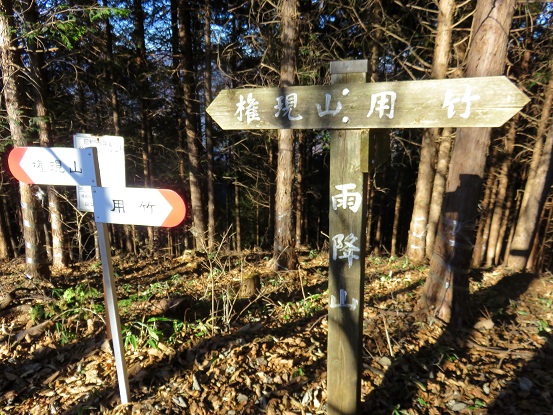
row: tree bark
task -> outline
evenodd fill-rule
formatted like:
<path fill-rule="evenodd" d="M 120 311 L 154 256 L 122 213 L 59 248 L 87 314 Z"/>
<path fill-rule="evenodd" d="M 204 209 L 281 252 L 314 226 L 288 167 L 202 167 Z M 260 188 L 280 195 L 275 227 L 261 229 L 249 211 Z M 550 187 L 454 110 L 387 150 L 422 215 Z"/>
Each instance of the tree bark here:
<path fill-rule="evenodd" d="M 507 235 L 508 233 L 507 231 L 510 226 L 510 219 L 513 201 L 513 193 L 514 187 L 513 183 L 509 183 L 506 199 L 506 203 L 503 214 L 502 220 L 500 226 L 499 237 L 495 249 L 496 250 L 495 255 L 496 262 L 501 264 L 504 259 L 503 247 L 508 237 Z"/>
<path fill-rule="evenodd" d="M 398 241 L 400 221 L 402 201 L 403 191 L 403 185 L 404 175 L 401 169 L 398 175 L 397 186 L 395 194 L 394 213 L 391 244 L 390 251 L 390 256 L 397 256 Z"/>
<path fill-rule="evenodd" d="M 490 170 L 488 172 L 488 176 L 486 184 L 484 186 L 484 194 L 481 201 L 481 205 L 482 207 L 477 231 L 475 244 L 472 255 L 471 266 L 476 268 L 481 266 L 484 254 L 487 250 L 491 219 L 491 215 L 494 197 L 493 193 L 493 189 L 495 181 L 495 169 L 494 162 L 492 161 Z M 495 150 L 492 150 L 491 160 L 495 160 Z"/>
<path fill-rule="evenodd" d="M 235 218 L 235 225 L 236 229 L 235 234 L 235 249 L 238 253 L 242 251 L 242 233 L 241 220 L 240 189 L 240 185 L 238 181 L 238 171 L 235 172 L 234 187 L 234 196 Z"/>
<path fill-rule="evenodd" d="M 507 264 L 510 268 L 516 271 L 521 271 L 526 268 L 531 251 L 541 210 L 551 183 L 551 154 L 553 143 L 553 125 L 551 121 L 551 110 L 553 99 L 553 76 L 551 76 L 545 92 L 545 97 L 540 121 L 536 135 L 536 143 L 534 147 L 533 154 L 519 214 L 512 243 L 511 244 Z M 553 59 L 549 63 L 550 73 L 553 68 Z M 544 143 L 544 137 L 547 133 L 547 136 Z"/>
<path fill-rule="evenodd" d="M 21 65 L 17 60 L 17 45 L 13 35 L 13 8 L 11 0 L 1 0 L 0 5 L 0 60 L 3 82 L 3 91 L 8 124 L 10 129 L 11 137 L 16 147 L 27 145 L 27 139 L 24 133 L 25 122 L 22 115 L 24 110 L 21 87 Z M 49 278 L 50 274 L 45 247 L 44 235 L 41 230 L 44 224 L 40 220 L 40 208 L 37 198 L 32 186 L 20 182 L 20 187 L 23 228 L 23 235 L 25 242 L 26 266 L 26 274 L 31 278 Z"/>
<path fill-rule="evenodd" d="M 189 173 L 190 189 L 191 209 L 193 221 L 193 226 L 192 230 L 194 237 L 197 250 L 202 250 L 206 248 L 206 226 L 203 208 L 203 201 L 201 181 L 201 170 L 199 144 L 200 145 L 197 129 L 198 127 L 197 109 L 195 103 L 195 83 L 194 70 L 193 47 L 190 6 L 186 1 L 180 0 L 178 9 L 179 15 L 179 36 L 181 53 L 183 58 L 181 64 L 183 84 L 183 89 L 184 107 L 186 116 L 185 121 L 185 125 L 186 137 L 189 161 Z"/>
<path fill-rule="evenodd" d="M 279 131 L 278 138 L 278 155 L 276 185 L 275 229 L 274 244 L 274 266 L 276 270 L 296 270 L 298 265 L 298 260 L 295 248 L 293 213 L 294 141 L 294 130 L 284 129 Z M 299 19 L 296 0 L 282 0 L 280 4 L 282 55 L 279 87 L 287 87 L 294 85 L 296 68 L 296 51 L 298 36 L 298 27 Z"/>
<path fill-rule="evenodd" d="M 296 167 L 296 177 L 295 186 L 296 190 L 295 199 L 295 235 L 296 243 L 301 246 L 304 241 L 304 224 L 306 220 L 305 210 L 304 189 L 304 183 L 303 174 L 305 167 L 305 135 L 303 131 L 300 131 L 296 134 L 298 135 L 297 146 L 297 154 L 296 158 L 297 162 Z"/>
<path fill-rule="evenodd" d="M 486 257 L 485 266 L 490 267 L 497 264 L 496 251 L 501 229 L 501 225 L 507 201 L 506 197 L 509 183 L 509 172 L 511 168 L 515 143 L 516 131 L 519 119 L 518 115 L 511 121 L 507 135 L 505 138 L 505 147 L 501 164 L 499 170 L 498 186 L 495 197 L 495 203 L 490 226 L 490 230 L 486 252 Z"/>
<path fill-rule="evenodd" d="M 10 242 L 10 234 L 8 225 L 4 219 L 9 217 L 9 212 L 7 211 L 5 203 L 0 203 L 0 212 L 1 210 L 0 219 L 0 259 L 6 260 L 14 258 L 14 252 L 12 246 Z M 7 195 L 5 193 L 4 189 L 4 185 L 0 185 L 0 199 L 5 199 Z"/>
<path fill-rule="evenodd" d="M 432 184 L 434 180 L 434 162 L 439 133 L 438 128 L 426 129 L 423 135 L 413 211 L 407 247 L 407 255 L 412 261 L 421 262 L 425 259 L 425 247 L 430 205 L 432 197 Z M 446 76 L 450 55 L 454 12 L 456 8 L 455 0 L 440 0 L 439 6 L 438 21 L 431 77 L 435 79 L 442 79 Z"/>
<path fill-rule="evenodd" d="M 208 218 L 207 222 L 208 232 L 208 250 L 214 249 L 215 243 L 216 224 L 215 217 L 215 185 L 213 143 L 213 134 L 212 121 L 210 116 L 206 114 L 205 119 L 206 160 L 207 164 L 207 208 Z M 206 0 L 204 12 L 205 26 L 205 33 L 204 37 L 205 47 L 204 91 L 205 99 L 205 107 L 209 106 L 212 100 L 212 74 L 211 61 L 212 57 L 211 34 L 211 0 Z"/>
<path fill-rule="evenodd" d="M 47 104 L 48 100 L 48 92 L 44 80 L 43 69 L 44 63 L 42 58 L 43 54 L 38 51 L 40 39 L 36 38 L 29 41 L 27 45 L 29 60 L 29 74 L 32 82 L 31 91 L 38 129 L 38 134 L 39 142 L 41 146 L 49 147 L 53 145 L 52 132 L 49 113 Z M 52 266 L 58 269 L 62 269 L 66 267 L 68 263 L 68 257 L 66 249 L 65 235 L 59 198 L 53 186 L 47 186 L 48 208 L 50 219 L 52 238 Z M 27 22 L 33 25 L 37 25 L 38 21 L 38 13 L 35 2 L 25 1 L 25 18 Z"/>
<path fill-rule="evenodd" d="M 474 235 L 474 228 L 487 154 L 490 142 L 491 128 L 460 128 L 457 132 L 457 137 L 451 160 L 446 189 L 446 194 L 442 210 L 436 241 L 428 275 L 418 307 L 428 311 L 437 317 L 456 326 L 460 326 L 466 321 L 469 314 L 469 290 L 468 269 L 470 265 Z M 503 73 L 507 54 L 507 41 L 517 0 L 507 0 L 500 2 L 493 0 L 479 0 L 474 13 L 472 41 L 467 60 L 466 77 L 473 77 L 499 75 Z"/>
<path fill-rule="evenodd" d="M 432 194 L 429 212 L 429 217 L 427 226 L 426 245 L 426 257 L 431 259 L 434 246 L 439 219 L 444 196 L 451 153 L 451 149 L 453 144 L 453 133 L 451 128 L 446 128 L 442 130 L 438 152 L 436 168 L 432 190 Z"/>

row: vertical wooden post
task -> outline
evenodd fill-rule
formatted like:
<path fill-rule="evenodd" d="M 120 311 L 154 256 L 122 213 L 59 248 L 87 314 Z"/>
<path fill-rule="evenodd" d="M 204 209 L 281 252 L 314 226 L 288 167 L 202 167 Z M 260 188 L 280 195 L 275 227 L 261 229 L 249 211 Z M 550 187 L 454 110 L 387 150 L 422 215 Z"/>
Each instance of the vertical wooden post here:
<path fill-rule="evenodd" d="M 367 187 L 364 175 L 368 172 L 369 130 L 332 130 L 331 135 L 330 165 L 329 252 L 330 256 L 329 279 L 329 312 L 328 323 L 327 378 L 328 407 L 326 412 L 330 415 L 357 415 L 360 401 L 361 371 L 361 354 L 363 302 L 363 286 L 365 257 L 366 211 Z M 330 69 L 333 84 L 366 83 L 368 60 L 331 62 Z M 340 96 L 332 97 L 331 102 L 335 104 L 340 100 Z M 346 97 L 349 90 L 345 87 L 341 94 Z M 348 116 L 339 113 L 335 116 Z M 342 118 L 344 123 L 348 119 Z"/>

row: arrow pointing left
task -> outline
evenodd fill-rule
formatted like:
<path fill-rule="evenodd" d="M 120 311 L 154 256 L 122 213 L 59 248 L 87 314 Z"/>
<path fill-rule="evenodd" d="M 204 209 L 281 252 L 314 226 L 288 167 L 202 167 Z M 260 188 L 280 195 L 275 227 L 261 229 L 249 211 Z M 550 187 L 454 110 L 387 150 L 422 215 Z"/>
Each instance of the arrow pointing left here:
<path fill-rule="evenodd" d="M 56 185 L 81 186 L 97 186 L 94 165 L 94 150 L 89 148 L 85 149 L 43 147 L 17 147 L 12 150 L 8 157 L 8 162 L 9 168 L 14 177 L 20 181 L 29 184 Z"/>

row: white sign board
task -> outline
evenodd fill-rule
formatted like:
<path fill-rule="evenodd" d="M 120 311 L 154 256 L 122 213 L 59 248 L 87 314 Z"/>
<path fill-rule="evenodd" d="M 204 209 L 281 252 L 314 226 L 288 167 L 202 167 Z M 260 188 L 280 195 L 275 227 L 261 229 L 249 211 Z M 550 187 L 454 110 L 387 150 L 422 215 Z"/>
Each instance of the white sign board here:
<path fill-rule="evenodd" d="M 10 153 L 8 157 L 9 168 L 13 175 L 19 180 L 28 184 L 53 185 L 86 186 L 97 185 L 96 180 L 94 164 L 94 155 L 92 149 L 86 149 L 82 150 L 71 148 L 41 147 L 16 147 Z"/>
<path fill-rule="evenodd" d="M 103 223 L 126 224 L 171 227 L 178 225 L 184 218 L 186 214 L 186 208 L 183 200 L 177 193 L 171 190 L 163 189 L 137 188 L 116 188 L 94 187 L 92 191 L 94 207 L 95 222 Z"/>
<path fill-rule="evenodd" d="M 111 136 L 107 135 L 101 136 L 95 136 L 88 134 L 78 133 L 73 136 L 74 147 L 81 149 L 93 147 L 97 148 L 97 153 L 101 182 L 102 187 L 126 187 L 126 182 L 125 165 L 124 138 L 119 136 Z M 77 186 L 77 206 L 80 211 L 94 212 L 92 193 L 90 186 Z"/>

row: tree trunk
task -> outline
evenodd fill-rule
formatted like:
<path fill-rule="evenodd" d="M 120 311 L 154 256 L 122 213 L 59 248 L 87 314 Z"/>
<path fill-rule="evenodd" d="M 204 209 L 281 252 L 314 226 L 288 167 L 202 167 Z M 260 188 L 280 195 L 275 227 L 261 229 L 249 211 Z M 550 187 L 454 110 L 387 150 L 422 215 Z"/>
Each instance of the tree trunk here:
<path fill-rule="evenodd" d="M 7 198 L 3 198 L 2 201 L 2 209 L 5 215 L 4 216 L 7 222 L 6 225 L 7 233 L 9 236 L 9 244 L 15 258 L 19 257 L 18 246 L 18 242 L 15 236 L 20 233 L 20 228 L 18 224 L 21 220 L 20 210 L 17 210 L 16 217 L 12 220 L 7 220 L 11 216 L 7 213 L 10 212 L 9 205 Z"/>
<path fill-rule="evenodd" d="M 234 194 L 235 198 L 234 202 L 235 210 L 235 227 L 236 225 L 235 238 L 236 243 L 235 246 L 235 250 L 240 253 L 242 249 L 242 238 L 241 217 L 240 219 L 241 214 L 240 199 L 240 191 L 238 179 L 238 172 L 234 172 L 236 176 L 234 182 Z"/>
<path fill-rule="evenodd" d="M 430 205 L 432 197 L 432 184 L 434 180 L 434 162 L 439 132 L 438 128 L 426 129 L 423 135 L 419 166 L 414 203 L 407 248 L 407 255 L 412 261 L 421 262 L 425 257 L 425 247 Z M 440 0 L 439 6 L 438 21 L 431 78 L 436 79 L 443 79 L 446 75 L 450 54 L 453 23 L 453 17 L 456 7 L 454 0 Z"/>
<path fill-rule="evenodd" d="M 419 304 L 419 308 L 425 309 L 444 321 L 460 326 L 465 322 L 469 314 L 469 290 L 468 270 L 471 258 L 474 228 L 487 154 L 490 142 L 491 128 L 460 128 L 457 132 L 457 137 L 451 160 L 446 188 L 446 192 L 429 272 Z M 467 61 L 466 76 L 471 77 L 499 75 L 503 73 L 507 54 L 507 43 L 513 15 L 515 10 L 516 0 L 507 0 L 500 2 L 493 0 L 479 0 L 474 13 L 472 41 Z"/>
<path fill-rule="evenodd" d="M 304 185 L 303 174 L 305 163 L 305 134 L 302 130 L 298 132 L 297 152 L 296 161 L 297 159 L 296 170 L 296 176 L 295 186 L 296 190 L 295 199 L 295 236 L 296 242 L 300 247 L 304 241 L 304 236 L 303 231 L 306 218 L 304 206 L 305 206 L 304 193 Z"/>
<path fill-rule="evenodd" d="M 536 233 L 536 240 L 527 264 L 527 269 L 533 272 L 539 272 L 544 269 L 543 266 L 546 259 L 546 250 L 550 252 L 551 250 L 551 232 L 553 229 L 552 225 L 553 209 L 553 194 L 549 194 L 547 197 L 542 210 L 538 224 L 538 230 Z"/>
<path fill-rule="evenodd" d="M 482 210 L 481 208 L 480 218 L 476 235 L 476 239 L 471 261 L 471 266 L 476 268 L 481 266 L 484 254 L 486 251 L 489 234 L 489 230 L 491 221 L 491 215 L 493 203 L 493 189 L 495 181 L 495 172 L 493 168 L 493 161 L 492 166 L 489 171 L 486 185 L 484 187 L 484 195 L 481 202 Z M 494 152 L 492 152 L 492 160 L 495 156 Z"/>
<path fill-rule="evenodd" d="M 496 256 L 496 249 L 500 235 L 502 221 L 505 207 L 507 203 L 507 190 L 509 183 L 509 172 L 511 168 L 514 149 L 517 125 L 520 117 L 517 114 L 511 121 L 509 130 L 505 139 L 505 148 L 499 172 L 498 187 L 496 192 L 494 209 L 490 226 L 490 231 L 487 245 L 485 266 L 490 267 L 498 263 Z"/>
<path fill-rule="evenodd" d="M 136 60 L 138 84 L 138 97 L 140 121 L 140 125 L 139 132 L 142 144 L 142 160 L 144 179 L 144 183 L 146 187 L 152 187 L 152 163 L 151 159 L 152 149 L 152 143 L 150 126 L 149 93 L 148 70 L 147 66 L 144 21 L 144 12 L 142 4 L 142 0 L 133 0 L 134 26 L 134 40 L 136 47 Z"/>
<path fill-rule="evenodd" d="M 373 230 L 373 224 L 375 204 L 375 187 L 374 177 L 373 179 L 370 174 L 366 176 L 367 184 L 367 219 L 366 242 L 366 252 L 372 252 L 373 242 L 372 234 Z"/>
<path fill-rule="evenodd" d="M 184 107 L 186 115 L 185 122 L 186 137 L 189 161 L 189 173 L 190 189 L 191 209 L 193 221 L 193 233 L 197 250 L 202 250 L 206 248 L 206 226 L 204 217 L 202 196 L 200 155 L 199 148 L 200 143 L 197 130 L 198 125 L 197 116 L 198 115 L 196 106 L 193 49 L 193 45 L 191 25 L 191 16 L 189 4 L 186 1 L 180 0 L 178 9 L 179 15 L 179 33 L 180 47 L 183 58 L 181 63 L 183 83 L 183 89 Z"/>
<path fill-rule="evenodd" d="M 268 219 L 268 225 L 263 241 L 267 243 L 274 242 L 275 238 L 275 231 L 276 217 L 275 213 L 276 207 L 276 173 L 273 181 L 273 172 L 276 172 L 278 160 L 277 151 L 277 146 L 274 139 L 271 137 L 267 142 L 266 146 L 269 160 L 269 165 L 271 168 L 269 178 L 269 196 Z"/>
<path fill-rule="evenodd" d="M 537 225 L 542 207 L 550 186 L 551 180 L 550 164 L 553 141 L 553 125 L 551 125 L 551 110 L 553 99 L 553 76 L 551 72 L 553 68 L 553 60 L 550 60 L 550 79 L 545 91 L 545 97 L 540 121 L 536 135 L 536 143 L 534 147 L 533 154 L 517 223 L 507 262 L 508 267 L 516 271 L 521 271 L 525 269 L 531 252 Z M 547 133 L 547 139 L 543 139 Z"/>
<path fill-rule="evenodd" d="M 27 145 L 27 140 L 24 133 L 23 104 L 22 92 L 19 88 L 21 84 L 20 62 L 18 62 L 16 53 L 17 45 L 15 41 L 12 21 L 13 11 L 11 0 L 1 0 L 0 5 L 0 51 L 0 63 L 2 72 L 4 100 L 11 137 L 16 147 Z M 31 278 L 49 278 L 50 272 L 47 261 L 45 246 L 44 235 L 41 231 L 43 224 L 40 220 L 40 207 L 35 193 L 32 186 L 20 182 L 20 189 L 23 227 L 23 235 L 25 242 L 26 266 L 26 274 Z"/>
<path fill-rule="evenodd" d="M 213 142 L 213 134 L 212 121 L 210 116 L 206 114 L 205 119 L 206 160 L 207 162 L 207 191 L 208 233 L 208 249 L 211 250 L 215 245 L 215 234 L 216 230 L 215 213 L 215 190 Z M 212 100 L 212 74 L 211 61 L 212 57 L 211 34 L 211 0 L 205 0 L 205 13 L 204 11 L 205 29 L 205 33 L 204 37 L 205 47 L 204 91 L 205 99 L 205 107 L 209 106 Z"/>
<path fill-rule="evenodd" d="M 394 215 L 392 231 L 392 236 L 390 252 L 391 256 L 397 256 L 397 250 L 400 221 L 402 200 L 403 192 L 403 170 L 399 171 L 395 198 L 394 211 Z"/>
<path fill-rule="evenodd" d="M 153 148 L 151 124 L 150 120 L 151 116 L 150 103 L 150 86 L 148 80 L 149 75 L 148 63 L 146 57 L 146 46 L 144 22 L 145 17 L 142 4 L 142 0 L 133 0 L 134 24 L 134 39 L 136 46 L 136 60 L 138 84 L 138 99 L 140 119 L 139 133 L 142 144 L 142 163 L 145 187 L 154 187 L 153 161 L 152 160 Z M 147 232 L 148 236 L 147 241 L 147 246 L 150 253 L 154 252 L 154 246 L 156 238 L 156 232 L 153 227 L 148 227 Z"/>
<path fill-rule="evenodd" d="M 276 186 L 275 228 L 274 245 L 274 266 L 276 270 L 296 270 L 299 263 L 295 249 L 293 215 L 293 190 L 294 164 L 294 130 L 283 129 L 278 131 L 278 156 Z M 296 66 L 296 51 L 298 40 L 298 28 L 299 18 L 297 10 L 297 0 L 282 0 L 280 4 L 282 55 L 279 87 L 288 87 L 294 85 Z"/>
<path fill-rule="evenodd" d="M 508 187 L 508 192 L 506 198 L 506 203 L 502 220 L 500 227 L 500 234 L 496 245 L 496 249 L 495 258 L 497 263 L 501 263 L 504 259 L 503 247 L 508 238 L 507 233 L 507 229 L 512 228 L 510 225 L 510 220 L 513 202 L 514 185 L 515 184 L 511 182 Z"/>
<path fill-rule="evenodd" d="M 47 106 L 47 102 L 48 92 L 45 83 L 42 69 L 44 65 L 43 58 L 43 54 L 36 50 L 39 48 L 39 39 L 31 39 L 27 46 L 29 57 L 29 74 L 32 82 L 31 93 L 36 116 L 39 142 L 41 146 L 49 147 L 53 145 L 50 115 Z M 67 251 L 65 249 L 65 236 L 59 198 L 53 186 L 47 186 L 48 206 L 52 236 L 52 264 L 54 268 L 61 269 L 66 267 L 68 263 Z M 25 8 L 25 18 L 28 23 L 36 25 L 38 21 L 38 13 L 36 3 L 26 1 Z"/>
<path fill-rule="evenodd" d="M 115 62 L 113 48 L 113 35 L 112 26 L 108 15 L 105 20 L 106 47 L 109 59 L 108 65 L 106 70 L 106 74 L 109 88 L 113 127 L 113 134 L 119 137 L 121 133 L 120 130 L 121 126 L 120 119 L 120 113 L 119 102 L 117 94 L 116 84 L 114 78 Z M 109 7 L 108 0 L 104 0 L 104 7 Z"/>
<path fill-rule="evenodd" d="M 14 258 L 14 252 L 10 243 L 9 231 L 5 218 L 9 218 L 9 214 L 4 203 L 0 203 L 0 209 L 2 213 L 0 215 L 0 260 L 8 260 Z M 4 192 L 3 186 L 0 186 L 0 199 L 4 199 L 6 196 Z"/>
<path fill-rule="evenodd" d="M 432 195 L 429 213 L 429 218 L 427 227 L 426 246 L 426 255 L 429 260 L 432 256 L 441 209 L 445 192 L 446 182 L 449 167 L 451 148 L 453 144 L 453 133 L 451 128 L 445 128 L 442 132 L 438 153 L 438 157 L 432 190 Z"/>

